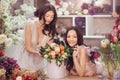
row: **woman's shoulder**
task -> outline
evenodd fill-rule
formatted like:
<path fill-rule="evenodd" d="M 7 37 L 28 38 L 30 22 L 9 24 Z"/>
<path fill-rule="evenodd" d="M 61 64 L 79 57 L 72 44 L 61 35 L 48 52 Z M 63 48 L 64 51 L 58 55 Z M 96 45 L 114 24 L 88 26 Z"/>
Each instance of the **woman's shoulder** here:
<path fill-rule="evenodd" d="M 79 48 L 82 49 L 87 49 L 90 48 L 84 45 L 80 45 Z"/>
<path fill-rule="evenodd" d="M 34 20 L 30 20 L 26 22 L 26 27 L 34 27 L 34 26 L 36 23 L 38 19 L 32 19 Z"/>
<path fill-rule="evenodd" d="M 84 46 L 86 45 L 82 45 L 78 47 L 81 49 L 79 50 L 84 51 L 88 54 L 90 53 L 90 47 Z"/>

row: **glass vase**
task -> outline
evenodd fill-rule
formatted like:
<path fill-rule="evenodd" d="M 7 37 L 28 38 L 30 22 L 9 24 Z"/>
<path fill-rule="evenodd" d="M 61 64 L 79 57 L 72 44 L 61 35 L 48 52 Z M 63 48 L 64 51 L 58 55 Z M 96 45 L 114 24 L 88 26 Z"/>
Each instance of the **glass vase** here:
<path fill-rule="evenodd" d="M 120 69 L 116 69 L 113 76 L 113 80 L 120 80 Z"/>

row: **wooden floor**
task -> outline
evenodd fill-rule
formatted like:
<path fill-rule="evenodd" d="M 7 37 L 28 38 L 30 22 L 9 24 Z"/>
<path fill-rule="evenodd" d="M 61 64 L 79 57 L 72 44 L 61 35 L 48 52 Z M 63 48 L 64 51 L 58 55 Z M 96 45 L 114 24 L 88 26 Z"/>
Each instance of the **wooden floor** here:
<path fill-rule="evenodd" d="M 73 76 L 67 76 L 67 77 L 59 79 L 53 79 L 55 78 L 51 79 L 45 79 L 48 80 L 101 80 L 96 77 L 85 77 Z"/>

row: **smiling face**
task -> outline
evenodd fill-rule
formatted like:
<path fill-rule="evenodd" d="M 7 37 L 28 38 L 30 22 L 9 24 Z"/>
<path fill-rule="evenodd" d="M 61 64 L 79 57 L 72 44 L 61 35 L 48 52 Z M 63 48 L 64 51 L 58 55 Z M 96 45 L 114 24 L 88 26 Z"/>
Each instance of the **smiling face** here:
<path fill-rule="evenodd" d="M 78 37 L 77 39 L 77 34 L 75 30 L 70 30 L 67 35 L 67 41 L 69 45 L 70 47 L 71 45 L 71 47 L 76 45 L 77 43 Z"/>
<path fill-rule="evenodd" d="M 45 19 L 46 23 L 45 21 L 46 24 L 50 24 L 54 18 L 54 12 L 52 11 L 48 11 L 45 15 Z"/>

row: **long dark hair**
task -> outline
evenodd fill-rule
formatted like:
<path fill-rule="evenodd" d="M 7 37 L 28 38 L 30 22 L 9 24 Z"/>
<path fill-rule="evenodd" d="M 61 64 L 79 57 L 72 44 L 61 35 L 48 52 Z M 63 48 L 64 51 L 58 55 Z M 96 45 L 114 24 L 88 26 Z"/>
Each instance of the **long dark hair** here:
<path fill-rule="evenodd" d="M 72 27 L 67 28 L 67 31 L 65 35 L 65 42 L 67 46 L 71 47 L 68 43 L 67 41 L 67 35 L 68 35 L 68 33 L 70 30 L 75 30 L 76 34 L 77 34 L 77 45 L 81 46 L 80 45 L 83 45 L 83 35 L 81 31 L 76 25 L 75 27 L 72 26 Z M 66 69 L 69 71 L 72 69 L 74 64 L 73 62 L 72 54 L 73 52 L 70 53 L 71 57 L 68 58 L 68 60 L 66 61 Z M 72 47 L 73 47 L 73 46 Z"/>
<path fill-rule="evenodd" d="M 34 13 L 36 17 L 39 17 L 39 20 L 43 19 L 44 21 L 44 29 L 42 30 L 43 34 L 48 35 L 44 32 L 46 31 L 50 32 L 48 34 L 50 37 L 52 34 L 52 39 L 56 33 L 57 35 L 56 27 L 57 15 L 56 10 L 54 6 L 48 3 L 46 4 L 39 9 Z M 54 14 L 54 18 L 50 24 L 45 24 L 45 14 L 49 11 L 53 11 Z"/>

